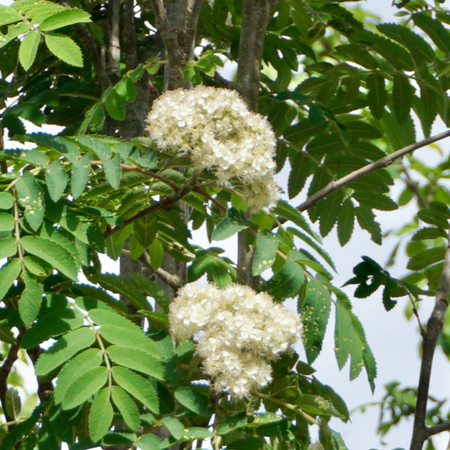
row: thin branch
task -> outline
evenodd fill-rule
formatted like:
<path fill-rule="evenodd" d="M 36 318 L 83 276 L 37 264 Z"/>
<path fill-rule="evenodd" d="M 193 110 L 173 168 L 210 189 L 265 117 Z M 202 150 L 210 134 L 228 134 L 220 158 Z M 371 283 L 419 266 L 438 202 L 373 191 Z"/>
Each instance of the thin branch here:
<path fill-rule="evenodd" d="M 21 345 L 16 344 L 12 344 L 9 349 L 8 354 L 3 364 L 0 369 L 0 398 L 4 414 L 7 422 L 12 422 L 15 418 L 10 416 L 7 412 L 6 405 L 6 393 L 8 388 L 7 385 L 7 380 L 14 364 L 18 358 L 18 353 Z"/>
<path fill-rule="evenodd" d="M 198 20 L 200 13 L 202 4 L 202 0 L 192 0 L 192 3 L 188 7 L 188 16 L 186 21 L 185 32 L 185 43 L 193 53 L 194 47 L 194 43 L 197 27 Z M 185 49 L 188 50 L 188 48 Z"/>
<path fill-rule="evenodd" d="M 318 201 L 324 198 L 328 195 L 346 185 L 372 172 L 390 165 L 397 159 L 418 149 L 443 139 L 450 137 L 450 130 L 449 130 L 423 140 L 414 144 L 407 146 L 390 154 L 351 173 L 335 181 L 332 181 L 322 189 L 312 195 L 304 202 L 297 207 L 297 210 L 304 211 L 316 205 Z M 279 222 L 283 223 L 287 221 L 281 218 Z"/>
<path fill-rule="evenodd" d="M 109 54 L 108 71 L 109 75 L 117 75 L 119 70 L 121 53 L 120 42 L 120 10 L 121 4 L 120 0 L 110 0 L 108 3 L 109 12 L 108 13 L 108 46 Z"/>
<path fill-rule="evenodd" d="M 413 180 L 410 175 L 408 170 L 404 166 L 403 170 L 403 174 L 404 172 L 406 178 L 405 182 L 407 186 L 413 193 L 416 197 L 420 207 L 424 209 L 428 207 L 428 203 L 427 202 L 420 191 L 419 186 L 418 188 L 418 183 Z"/>
<path fill-rule="evenodd" d="M 145 266 L 149 269 L 151 273 L 157 275 L 165 283 L 172 287 L 175 291 L 181 288 L 183 285 L 181 281 L 177 276 L 170 273 L 162 268 L 154 269 L 151 263 L 150 258 L 147 251 L 144 252 L 139 259 L 143 264 Z"/>
<path fill-rule="evenodd" d="M 430 437 L 434 435 L 438 434 L 444 431 L 450 431 L 450 422 L 445 422 L 436 425 L 432 427 L 428 428 L 428 436 Z"/>
<path fill-rule="evenodd" d="M 448 305 L 448 299 L 450 291 L 450 244 L 448 244 L 446 251 L 443 269 L 439 286 L 436 292 L 435 305 L 427 324 L 426 332 L 423 337 L 422 356 L 421 367 L 419 381 L 414 424 L 410 450 L 421 450 L 425 441 L 430 435 L 430 430 L 437 429 L 433 427 L 429 430 L 426 425 L 427 404 L 432 366 L 433 359 L 437 342 L 442 330 Z"/>
<path fill-rule="evenodd" d="M 200 194 L 209 200 L 214 204 L 220 209 L 224 212 L 227 212 L 228 210 L 227 208 L 214 198 L 205 191 L 202 189 L 194 186 L 193 191 L 198 193 Z"/>
<path fill-rule="evenodd" d="M 217 83 L 225 88 L 232 90 L 236 89 L 235 88 L 235 83 L 228 80 L 223 77 L 219 72 L 215 71 L 214 75 L 214 79 Z"/>

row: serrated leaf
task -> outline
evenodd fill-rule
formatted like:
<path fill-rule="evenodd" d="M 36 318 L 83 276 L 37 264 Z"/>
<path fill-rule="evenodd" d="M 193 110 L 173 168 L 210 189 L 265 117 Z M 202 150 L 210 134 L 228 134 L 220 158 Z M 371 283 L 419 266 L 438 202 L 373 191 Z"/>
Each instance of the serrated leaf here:
<path fill-rule="evenodd" d="M 25 326 L 29 326 L 33 323 L 37 316 L 41 307 L 43 290 L 43 285 L 37 282 L 25 271 L 20 275 L 25 284 L 25 288 L 18 302 L 18 307 L 20 316 Z"/>
<path fill-rule="evenodd" d="M 78 23 L 86 23 L 91 21 L 89 13 L 79 9 L 66 9 L 66 10 L 58 12 L 43 20 L 40 24 L 40 30 L 45 31 L 49 31 L 64 27 L 70 25 Z"/>
<path fill-rule="evenodd" d="M 161 441 L 156 435 L 150 433 L 146 434 L 145 434 L 138 439 L 134 444 L 135 447 L 142 450 L 156 450 L 160 449 L 161 443 Z"/>
<path fill-rule="evenodd" d="M 157 359 L 161 359 L 163 356 L 159 347 L 155 342 L 145 335 L 142 329 L 127 319 L 112 311 L 101 309 L 91 309 L 88 316 L 97 324 L 101 326 L 100 331 L 101 335 L 112 344 L 124 345 L 130 348 L 140 350 L 147 353 Z"/>
<path fill-rule="evenodd" d="M 16 345 L 17 343 L 12 332 L 10 328 L 0 325 L 0 341 L 3 342 L 13 345 Z"/>
<path fill-rule="evenodd" d="M 17 389 L 10 387 L 12 388 L 8 388 L 5 394 L 5 406 L 6 412 L 11 419 L 15 420 L 19 418 L 21 413 L 22 406 L 20 397 L 19 393 Z"/>
<path fill-rule="evenodd" d="M 17 22 L 22 20 L 22 16 L 20 15 L 11 8 L 7 6 L 0 5 L 0 26 L 8 25 L 8 24 Z"/>
<path fill-rule="evenodd" d="M 287 220 L 291 221 L 305 231 L 310 235 L 317 241 L 321 244 L 321 239 L 311 228 L 307 220 L 303 217 L 302 213 L 284 201 L 279 201 L 276 207 L 272 211 L 273 213 L 278 215 Z"/>
<path fill-rule="evenodd" d="M 135 431 L 139 428 L 140 424 L 140 415 L 137 406 L 130 396 L 119 386 L 113 386 L 111 389 L 112 399 L 114 403 L 117 407 L 122 416 L 124 421 L 131 430 Z"/>
<path fill-rule="evenodd" d="M 39 44 L 41 36 L 39 32 L 33 30 L 26 34 L 20 45 L 19 52 L 19 59 L 21 64 L 26 72 L 32 65 L 36 57 L 37 51 Z"/>
<path fill-rule="evenodd" d="M 282 269 L 278 272 L 266 283 L 264 285 L 265 290 L 278 301 L 280 301 L 290 297 L 294 297 L 299 291 L 305 281 L 305 276 L 303 268 L 289 257 L 288 257 L 285 264 Z"/>
<path fill-rule="evenodd" d="M 1 279 L 0 288 L 0 300 L 2 300 L 14 282 L 18 277 L 21 271 L 21 265 L 19 259 L 15 258 L 11 260 L 0 269 L 0 281 Z"/>
<path fill-rule="evenodd" d="M 101 366 L 85 372 L 68 387 L 62 402 L 62 406 L 64 410 L 75 408 L 85 402 L 105 385 L 108 379 L 108 368 Z"/>
<path fill-rule="evenodd" d="M 118 275 L 105 273 L 107 274 L 100 274 L 90 279 L 90 281 L 101 284 L 100 285 L 105 289 L 121 295 L 133 305 L 140 309 L 151 310 L 150 306 L 147 300 L 140 290 L 129 280 L 126 277 Z"/>
<path fill-rule="evenodd" d="M 329 195 L 324 199 L 317 204 L 317 212 L 320 218 L 320 227 L 319 227 L 321 236 L 323 237 L 327 236 L 334 226 L 338 218 L 340 207 L 343 197 L 343 190 L 337 190 Z"/>
<path fill-rule="evenodd" d="M 412 107 L 413 101 L 413 95 L 415 90 L 409 82 L 407 77 L 400 73 L 394 74 L 393 91 L 393 107 L 396 118 L 399 124 L 402 125 L 409 117 L 410 111 Z"/>
<path fill-rule="evenodd" d="M 88 425 L 89 423 L 89 434 L 93 442 L 99 441 L 108 432 L 113 419 L 114 412 L 110 400 L 110 388 L 103 388 L 97 395 L 92 403 L 89 414 Z"/>
<path fill-rule="evenodd" d="M 146 250 L 149 247 L 155 238 L 158 230 L 158 226 L 156 218 L 154 215 L 146 215 L 146 216 L 138 220 L 134 224 L 134 231 L 139 242 Z"/>
<path fill-rule="evenodd" d="M 39 358 L 35 367 L 36 375 L 41 376 L 50 372 L 64 363 L 81 350 L 91 345 L 95 342 L 95 335 L 93 330 L 87 327 L 83 327 L 73 331 L 61 337 L 44 353 Z"/>
<path fill-rule="evenodd" d="M 269 231 L 263 232 L 259 231 L 256 238 L 256 250 L 255 255 L 253 259 L 252 267 L 253 275 L 256 276 L 261 274 L 272 266 L 275 261 L 277 251 L 278 247 L 278 239 L 273 233 Z"/>
<path fill-rule="evenodd" d="M 71 254 L 65 248 L 53 241 L 39 237 L 31 236 L 25 236 L 21 241 L 25 251 L 42 259 L 71 279 L 75 281 L 77 280 L 78 272 L 78 266 L 72 258 Z"/>
<path fill-rule="evenodd" d="M 228 238 L 232 236 L 236 233 L 247 228 L 250 224 L 250 222 L 244 218 L 243 214 L 237 210 L 233 208 L 231 208 L 226 215 L 217 226 L 214 230 L 212 234 L 212 240 L 223 240 Z"/>
<path fill-rule="evenodd" d="M 114 88 L 108 88 L 103 95 L 106 110 L 111 117 L 116 120 L 121 121 L 125 119 L 126 110 L 125 109 L 125 99 L 118 94 Z"/>
<path fill-rule="evenodd" d="M 385 195 L 373 192 L 366 191 L 362 191 L 358 190 L 353 194 L 353 198 L 354 198 L 363 206 L 380 210 L 387 211 L 398 209 L 398 205 L 389 197 Z"/>
<path fill-rule="evenodd" d="M 196 414 L 204 417 L 208 417 L 214 414 L 214 410 L 209 405 L 209 399 L 205 396 L 193 388 L 189 387 L 181 387 L 176 390 L 174 394 L 175 399 L 182 405 L 189 410 Z"/>
<path fill-rule="evenodd" d="M 112 345 L 107 348 L 108 355 L 115 363 L 123 366 L 151 376 L 159 380 L 165 380 L 165 370 L 161 363 L 156 359 L 144 351 L 123 346 Z"/>
<path fill-rule="evenodd" d="M 435 209 L 427 208 L 425 209 L 421 209 L 417 214 L 420 220 L 424 222 L 429 224 L 434 225 L 442 229 L 449 229 L 449 224 L 447 218 L 439 211 Z"/>
<path fill-rule="evenodd" d="M 338 365 L 340 371 L 343 368 L 351 351 L 352 335 L 352 323 L 349 311 L 339 298 L 336 302 L 336 312 L 335 335 L 335 352 L 336 358 Z"/>
<path fill-rule="evenodd" d="M 185 434 L 185 428 L 183 424 L 177 419 L 173 417 L 167 416 L 168 417 L 164 417 L 161 421 L 168 430 L 173 437 L 178 440 L 182 438 Z"/>
<path fill-rule="evenodd" d="M 83 67 L 83 58 L 82 53 L 78 45 L 69 37 L 64 35 L 58 34 L 45 34 L 45 41 L 48 48 L 54 55 L 60 59 L 68 64 L 78 67 Z"/>
<path fill-rule="evenodd" d="M 31 24 L 24 22 L 20 22 L 14 25 L 11 25 L 8 27 L 8 31 L 6 35 L 4 35 L 0 31 L 0 48 L 4 47 L 5 46 L 14 39 L 20 35 L 24 33 L 25 33 L 31 29 Z"/>
<path fill-rule="evenodd" d="M 424 228 L 419 230 L 415 233 L 411 239 L 413 241 L 417 241 L 431 239 L 436 239 L 441 237 L 444 238 L 448 238 L 448 234 L 444 231 L 440 229 L 436 228 Z M 1 245 L 1 240 L 0 243 Z"/>
<path fill-rule="evenodd" d="M 359 225 L 370 233 L 373 241 L 374 242 L 381 245 L 382 238 L 380 225 L 375 221 L 375 216 L 372 211 L 368 208 L 364 206 L 359 207 L 355 208 L 356 215 Z"/>
<path fill-rule="evenodd" d="M 376 119 L 380 119 L 384 113 L 384 108 L 387 103 L 387 93 L 385 89 L 384 78 L 380 73 L 374 71 L 367 79 L 367 85 L 368 91 L 367 98 L 370 110 L 372 114 Z"/>
<path fill-rule="evenodd" d="M 305 347 L 308 363 L 312 364 L 319 354 L 321 350 L 331 307 L 331 296 L 329 291 L 321 283 L 312 278 L 307 284 L 305 297 L 302 303 L 300 314 L 302 319 L 303 327 L 303 340 Z"/>
<path fill-rule="evenodd" d="M 423 30 L 431 38 L 438 48 L 448 55 L 450 54 L 450 35 L 449 31 L 445 28 L 439 20 L 431 18 L 430 16 L 425 13 L 419 13 L 412 16 L 415 24 Z"/>
<path fill-rule="evenodd" d="M 164 253 L 164 248 L 160 240 L 156 238 L 152 242 L 149 247 L 148 250 L 149 255 L 151 264 L 153 269 L 156 270 L 160 267 L 163 261 Z"/>
<path fill-rule="evenodd" d="M 116 383 L 128 392 L 135 398 L 145 405 L 152 413 L 159 414 L 159 401 L 155 389 L 150 382 L 141 376 L 123 367 L 116 366 L 112 368 L 112 374 Z"/>
<path fill-rule="evenodd" d="M 109 183 L 113 189 L 118 189 L 120 185 L 121 177 L 122 174 L 120 153 L 117 153 L 113 158 L 109 159 L 102 159 L 102 163 L 106 178 Z"/>
<path fill-rule="evenodd" d="M 297 196 L 303 188 L 305 184 L 306 180 L 313 172 L 317 164 L 313 162 L 311 156 L 304 152 L 294 151 L 289 152 L 289 158 L 291 165 L 291 170 L 289 174 L 288 185 L 288 190 L 289 198 L 291 199 Z"/>
<path fill-rule="evenodd" d="M 414 255 L 408 262 L 407 267 L 409 270 L 418 271 L 427 268 L 432 265 L 436 263 L 444 260 L 445 256 L 445 247 L 436 247 L 425 250 Z"/>
<path fill-rule="evenodd" d="M 8 192 L 0 192 L 0 210 L 6 210 L 11 209 L 14 203 L 14 197 Z"/>
<path fill-rule="evenodd" d="M 34 176 L 27 170 L 17 181 L 16 185 L 18 196 L 18 201 L 21 206 L 25 208 L 24 214 L 27 221 L 33 230 L 37 231 L 41 224 L 44 217 L 45 209 L 44 195 L 41 189 L 35 180 Z"/>
<path fill-rule="evenodd" d="M 72 166 L 71 189 L 72 195 L 74 200 L 78 199 L 83 192 L 86 186 L 89 177 L 89 173 L 91 168 L 91 154 L 86 154 L 81 157 L 73 161 Z"/>
<path fill-rule="evenodd" d="M 66 394 L 67 390 L 82 374 L 100 366 L 103 360 L 101 349 L 92 348 L 84 351 L 77 355 L 67 364 L 66 364 L 58 375 L 58 379 L 54 393 L 54 401 L 58 404 L 62 402 Z"/>
<path fill-rule="evenodd" d="M 15 221 L 14 216 L 10 214 L 6 213 L 0 213 L 0 232 L 6 231 L 10 231 L 14 229 Z"/>
<path fill-rule="evenodd" d="M 68 182 L 68 176 L 65 170 L 63 165 L 60 160 L 53 160 L 47 168 L 45 174 L 48 189 L 50 196 L 55 203 L 59 200 L 64 192 Z"/>
<path fill-rule="evenodd" d="M 349 241 L 352 235 L 354 226 L 354 219 L 355 215 L 353 203 L 350 199 L 346 199 L 343 203 L 339 211 L 338 225 L 337 229 L 338 233 L 338 237 L 340 245 L 343 246 Z"/>

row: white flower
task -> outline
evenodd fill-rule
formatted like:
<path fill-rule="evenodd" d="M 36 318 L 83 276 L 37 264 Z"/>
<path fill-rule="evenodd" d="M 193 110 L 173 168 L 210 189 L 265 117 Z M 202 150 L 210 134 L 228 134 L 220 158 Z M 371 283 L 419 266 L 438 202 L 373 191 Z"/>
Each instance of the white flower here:
<path fill-rule="evenodd" d="M 254 210 L 273 206 L 278 199 L 279 190 L 273 178 L 275 166 L 274 160 L 276 140 L 270 125 L 263 116 L 249 111 L 245 103 L 236 91 L 202 86 L 198 86 L 193 89 L 168 91 L 155 101 L 147 119 L 147 131 L 160 149 L 173 154 L 189 155 L 195 168 L 199 170 L 207 169 L 215 172 L 219 181 L 227 181 L 236 177 L 249 187 L 251 194 L 246 199 L 250 207 Z"/>
<path fill-rule="evenodd" d="M 169 316 L 172 336 L 180 340 L 195 337 L 197 341 L 197 354 L 204 359 L 204 371 L 214 378 L 216 388 L 229 389 L 230 394 L 239 397 L 248 396 L 251 392 L 268 384 L 271 380 L 271 368 L 269 362 L 274 360 L 296 342 L 301 333 L 301 324 L 299 316 L 288 311 L 281 304 L 274 304 L 272 297 L 266 293 L 257 293 L 247 286 L 233 284 L 221 290 L 211 284 L 204 286 L 189 284 L 179 290 L 177 297 L 171 304 Z"/>

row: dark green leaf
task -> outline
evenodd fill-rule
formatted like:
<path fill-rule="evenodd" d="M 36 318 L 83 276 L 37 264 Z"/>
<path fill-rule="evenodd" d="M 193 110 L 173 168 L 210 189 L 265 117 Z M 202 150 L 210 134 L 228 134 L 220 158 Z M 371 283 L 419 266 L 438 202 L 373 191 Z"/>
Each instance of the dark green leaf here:
<path fill-rule="evenodd" d="M 351 199 L 347 199 L 343 202 L 339 211 L 338 226 L 338 237 L 340 245 L 343 246 L 349 241 L 352 235 L 354 226 L 354 221 L 355 213 L 353 204 Z"/>
<path fill-rule="evenodd" d="M 181 387 L 176 390 L 174 394 L 175 398 L 179 403 L 192 412 L 201 416 L 208 417 L 215 413 L 209 404 L 210 403 L 208 398 L 193 388 L 189 387 Z"/>
<path fill-rule="evenodd" d="M 356 216 L 358 220 L 359 225 L 370 233 L 373 241 L 374 242 L 381 245 L 382 238 L 380 226 L 375 220 L 375 216 L 372 211 L 368 208 L 364 206 L 359 207 L 355 208 Z"/>
<path fill-rule="evenodd" d="M 2 300 L 21 272 L 21 265 L 19 259 L 15 259 L 17 258 L 11 260 L 6 264 L 1 267 L 0 272 L 0 277 L 1 281 L 0 286 L 0 300 Z"/>
<path fill-rule="evenodd" d="M 414 89 L 409 82 L 407 77 L 404 75 L 399 73 L 394 75 L 393 92 L 393 106 L 395 114 L 397 120 L 400 125 L 404 124 L 409 117 L 411 107 L 412 108 Z"/>
<path fill-rule="evenodd" d="M 44 195 L 41 189 L 35 180 L 34 176 L 28 171 L 23 173 L 22 177 L 19 178 L 16 184 L 19 204 L 25 208 L 25 218 L 34 231 L 37 231 L 41 224 L 44 217 L 45 209 Z"/>
<path fill-rule="evenodd" d="M 25 271 L 20 275 L 25 284 L 25 289 L 22 294 L 18 305 L 19 313 L 22 320 L 27 327 L 31 325 L 36 318 L 39 312 L 41 306 L 43 290 L 43 286 L 37 282 Z"/>
<path fill-rule="evenodd" d="M 303 268 L 301 265 L 294 261 L 289 257 L 287 256 L 285 264 L 282 269 L 263 285 L 263 289 L 267 291 L 277 301 L 281 301 L 289 297 L 293 297 L 297 295 L 302 286 L 305 281 L 305 276 Z"/>
<path fill-rule="evenodd" d="M 368 208 L 372 208 L 385 211 L 389 211 L 393 210 L 398 209 L 398 205 L 389 197 L 385 195 L 367 191 L 356 191 L 352 196 L 358 201 L 360 205 Z"/>
<path fill-rule="evenodd" d="M 431 38 L 438 48 L 448 55 L 450 54 L 450 35 L 449 31 L 445 28 L 439 20 L 431 18 L 427 13 L 419 13 L 412 16 L 415 24 L 423 30 Z"/>
<path fill-rule="evenodd" d="M 407 265 L 407 268 L 414 271 L 418 271 L 427 268 L 432 265 L 445 259 L 445 247 L 436 247 L 425 250 L 414 255 L 409 261 Z"/>
<path fill-rule="evenodd" d="M 367 80 L 367 86 L 368 90 L 367 98 L 370 110 L 372 114 L 376 119 L 380 119 L 384 113 L 384 108 L 387 103 L 387 93 L 385 89 L 384 77 L 378 72 L 375 72 L 369 76 Z"/>

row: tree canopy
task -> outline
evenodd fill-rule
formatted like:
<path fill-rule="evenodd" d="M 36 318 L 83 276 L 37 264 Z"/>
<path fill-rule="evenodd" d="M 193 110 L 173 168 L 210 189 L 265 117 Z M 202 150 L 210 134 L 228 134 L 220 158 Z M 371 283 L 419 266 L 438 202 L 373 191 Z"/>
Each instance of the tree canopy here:
<path fill-rule="evenodd" d="M 1 346 L 0 399 L 4 422 L 0 428 L 1 449 L 166 449 L 170 448 L 347 450 L 343 437 L 329 425 L 332 418 L 347 422 L 351 416 L 337 386 L 326 385 L 312 366 L 321 352 L 326 329 L 334 324 L 335 357 L 339 370 L 347 366 L 351 381 L 364 372 L 372 392 L 377 379 L 376 362 L 362 324 L 351 308 L 353 299 L 332 281 L 338 268 L 321 239 L 334 232 L 344 248 L 358 225 L 379 245 L 387 231 L 380 227 L 375 213 L 415 204 L 415 219 L 396 230 L 399 239 L 386 268 L 364 253 L 347 285 L 355 286 L 354 297 L 361 300 L 377 292 L 388 314 L 402 296 L 408 299 L 407 317 L 417 316 L 422 342 L 422 368 L 416 388 L 388 385 L 378 431 L 383 435 L 405 417 L 415 417 L 410 450 L 434 449 L 432 436 L 450 429 L 442 400 L 428 397 L 432 360 L 437 345 L 450 357 L 450 327 L 446 316 L 450 284 L 448 151 L 435 167 L 416 160 L 412 152 L 450 137 L 450 130 L 432 135 L 435 121 L 450 125 L 450 14 L 443 1 L 405 0 L 396 3 L 398 23 L 368 21 L 359 1 L 303 0 L 59 0 L 19 0 L 0 9 L 0 335 Z M 22 404 L 17 388 L 22 382 L 14 363 L 27 360 L 39 389 Z M 409 257 L 407 276 L 395 279 L 388 270 L 403 249 Z M 23 121 L 63 126 L 60 134 L 26 133 Z M 120 273 L 108 273 L 101 262 L 101 254 L 120 262 Z M 436 301 L 430 318 L 420 317 L 420 300 Z M 237 235 L 237 260 L 230 259 L 225 239 Z M 275 175 L 283 169 L 289 174 L 285 184 L 277 187 Z M 390 192 L 395 181 L 405 186 L 396 200 Z M 288 312 L 282 302 L 294 298 L 298 313 Z M 200 229 L 209 243 L 203 247 L 192 236 Z M 15 148 L 15 142 L 28 144 L 32 149 Z M 318 428 L 320 441 L 310 438 Z M 300 339 L 304 349 L 292 346 Z"/>

